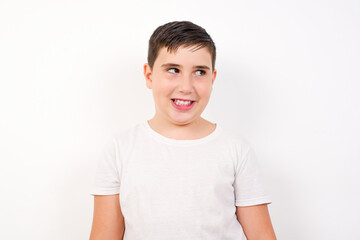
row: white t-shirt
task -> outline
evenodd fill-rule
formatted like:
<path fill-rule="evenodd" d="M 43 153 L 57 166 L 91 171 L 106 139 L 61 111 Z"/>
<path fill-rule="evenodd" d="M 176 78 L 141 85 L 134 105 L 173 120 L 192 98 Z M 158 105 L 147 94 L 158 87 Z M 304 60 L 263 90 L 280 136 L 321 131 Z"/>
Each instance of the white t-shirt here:
<path fill-rule="evenodd" d="M 106 195 L 119 194 L 121 207 L 125 222 L 125 229 L 124 240 L 186 240 L 191 239 L 220 240 L 237 240 L 246 239 L 236 216 L 236 206 L 248 206 L 272 202 L 265 192 L 262 182 L 260 170 L 252 150 L 248 143 L 238 135 L 224 129 L 217 124 L 215 130 L 208 136 L 193 140 L 179 140 L 167 138 L 153 130 L 146 121 L 114 136 L 112 144 L 105 153 L 99 164 L 92 195 Z"/>

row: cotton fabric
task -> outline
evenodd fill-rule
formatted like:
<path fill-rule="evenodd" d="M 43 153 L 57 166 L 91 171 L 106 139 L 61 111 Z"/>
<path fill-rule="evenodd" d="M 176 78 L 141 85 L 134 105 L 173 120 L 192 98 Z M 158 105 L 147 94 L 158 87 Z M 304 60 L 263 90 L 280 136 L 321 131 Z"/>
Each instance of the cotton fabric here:
<path fill-rule="evenodd" d="M 125 229 L 124 240 L 178 240 L 196 239 L 217 240 L 237 240 L 246 239 L 236 216 L 236 206 L 249 206 L 271 202 L 263 186 L 261 171 L 252 148 L 241 136 L 216 124 L 216 128 L 212 133 L 205 137 L 193 140 L 179 140 L 167 138 L 153 130 L 147 121 L 135 125 L 131 128 L 121 132 L 114 137 L 112 142 L 104 152 L 104 157 L 100 160 L 91 195 L 106 195 L 119 194 L 121 207 L 125 222 Z"/>

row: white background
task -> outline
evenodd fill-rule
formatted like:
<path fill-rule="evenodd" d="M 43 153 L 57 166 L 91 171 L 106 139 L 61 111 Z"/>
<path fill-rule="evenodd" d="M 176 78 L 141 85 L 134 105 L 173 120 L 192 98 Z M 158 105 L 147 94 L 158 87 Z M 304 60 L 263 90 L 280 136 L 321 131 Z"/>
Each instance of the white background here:
<path fill-rule="evenodd" d="M 0 6 L 0 203 L 0 238 L 8 240 L 17 239 L 72 240 L 87 239 L 91 228 L 93 200 L 89 193 L 96 166 L 104 146 L 113 134 L 152 117 L 154 113 L 151 91 L 146 88 L 141 68 L 146 61 L 148 39 L 157 26 L 173 20 L 189 20 L 204 27 L 215 41 L 218 52 L 216 66 L 218 73 L 211 100 L 203 115 L 207 119 L 233 129 L 243 135 L 253 146 L 260 162 L 273 203 L 269 206 L 274 228 L 279 239 L 308 240 L 359 239 L 360 207 L 360 179 L 358 175 L 360 164 L 360 47 L 360 2 L 356 0 L 336 1 L 315 0 L 289 1 L 281 0 L 215 1 L 125 1 L 39 1 L 1 1 Z"/>

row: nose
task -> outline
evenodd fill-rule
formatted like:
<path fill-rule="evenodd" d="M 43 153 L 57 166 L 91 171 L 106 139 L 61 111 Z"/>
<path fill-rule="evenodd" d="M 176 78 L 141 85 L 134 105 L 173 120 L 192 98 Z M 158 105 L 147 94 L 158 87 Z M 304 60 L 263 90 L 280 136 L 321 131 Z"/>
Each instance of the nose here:
<path fill-rule="evenodd" d="M 179 91 L 183 93 L 191 93 L 193 88 L 192 76 L 190 75 L 183 75 L 183 76 L 180 80 L 179 87 Z"/>

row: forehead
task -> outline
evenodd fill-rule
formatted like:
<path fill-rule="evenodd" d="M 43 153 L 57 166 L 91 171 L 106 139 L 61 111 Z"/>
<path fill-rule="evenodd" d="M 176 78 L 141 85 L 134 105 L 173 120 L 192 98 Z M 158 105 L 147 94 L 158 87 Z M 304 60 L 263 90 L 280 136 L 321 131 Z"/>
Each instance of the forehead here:
<path fill-rule="evenodd" d="M 200 48 L 197 46 L 180 46 L 178 49 L 170 51 L 167 47 L 163 47 L 159 49 L 158 56 L 154 64 L 154 65 L 159 64 L 170 63 L 174 63 L 182 65 L 208 65 L 210 69 L 211 67 L 212 58 L 210 52 L 207 47 L 204 47 Z"/>

